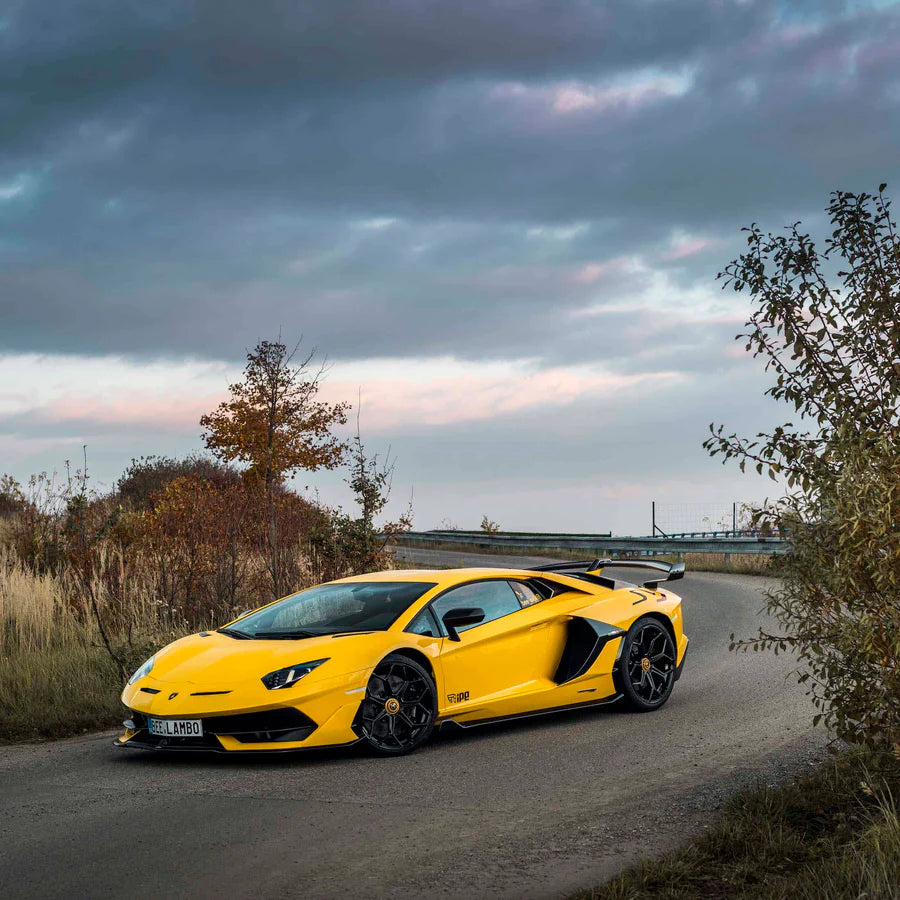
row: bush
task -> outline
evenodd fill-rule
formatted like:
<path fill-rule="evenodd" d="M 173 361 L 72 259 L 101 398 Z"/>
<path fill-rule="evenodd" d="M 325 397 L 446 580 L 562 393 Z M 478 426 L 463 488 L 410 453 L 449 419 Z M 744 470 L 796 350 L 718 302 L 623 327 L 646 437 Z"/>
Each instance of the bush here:
<path fill-rule="evenodd" d="M 797 423 L 789 422 L 750 439 L 713 427 L 704 445 L 709 452 L 784 481 L 788 495 L 755 511 L 756 524 L 768 523 L 790 537 L 790 551 L 777 563 L 784 585 L 768 595 L 768 608 L 784 629 L 780 635 L 762 631 L 755 640 L 738 642 L 745 649 L 795 650 L 801 662 L 800 681 L 807 683 L 825 722 L 847 741 L 893 745 L 900 754 L 900 622 L 896 602 L 900 578 L 900 366 L 896 353 L 900 342 L 897 298 L 900 293 L 900 239 L 883 183 L 876 194 L 833 192 L 828 211 L 833 228 L 822 252 L 796 224 L 780 235 L 764 234 L 755 224 L 747 230 L 747 251 L 719 273 L 727 286 L 750 295 L 753 308 L 745 334 L 738 336 L 775 376 L 767 394 L 793 408 Z"/>
<path fill-rule="evenodd" d="M 809 670 L 800 673 L 800 681 L 808 683 L 823 722 L 845 740 L 870 744 L 889 743 L 900 753 L 900 555 L 900 453 L 891 437 L 851 435 L 832 444 L 832 461 L 838 474 L 820 482 L 815 493 L 789 496 L 776 505 L 779 517 L 791 530 L 791 550 L 775 570 L 783 577 L 779 587 L 767 592 L 767 608 L 785 630 L 780 636 L 764 630 L 754 639 L 740 644 L 757 649 L 794 650 Z"/>
<path fill-rule="evenodd" d="M 0 478 L 0 518 L 6 517 L 10 517 L 21 510 L 24 505 L 25 500 L 23 491 L 19 483 L 9 475 L 2 475 Z"/>
<path fill-rule="evenodd" d="M 239 471 L 226 464 L 206 457 L 193 455 L 181 460 L 165 457 L 150 456 L 132 460 L 129 466 L 117 482 L 116 492 L 120 501 L 127 509 L 139 511 L 152 508 L 156 497 L 174 480 L 188 477 L 209 483 L 218 488 L 224 488 L 238 484 L 241 480 Z"/>

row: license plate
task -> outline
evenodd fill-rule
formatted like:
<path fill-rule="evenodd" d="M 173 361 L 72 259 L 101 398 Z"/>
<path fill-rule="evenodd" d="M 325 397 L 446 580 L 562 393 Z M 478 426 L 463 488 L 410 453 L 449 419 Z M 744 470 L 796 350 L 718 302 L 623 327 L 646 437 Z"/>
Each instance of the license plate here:
<path fill-rule="evenodd" d="M 168 719 L 148 718 L 148 726 L 150 734 L 167 737 L 203 737 L 203 732 L 202 720 L 198 719 Z"/>

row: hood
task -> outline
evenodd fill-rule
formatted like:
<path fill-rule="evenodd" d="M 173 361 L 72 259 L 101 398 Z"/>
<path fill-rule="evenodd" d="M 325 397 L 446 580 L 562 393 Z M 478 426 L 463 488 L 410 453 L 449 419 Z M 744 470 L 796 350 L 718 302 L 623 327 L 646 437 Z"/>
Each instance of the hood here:
<path fill-rule="evenodd" d="M 268 640 L 239 640 L 217 632 L 191 635 L 174 642 L 157 653 L 149 677 L 155 681 L 221 687 L 258 679 L 271 672 L 292 665 L 325 658 L 329 659 L 328 671 L 330 675 L 343 674 L 365 668 L 371 659 L 377 659 L 377 650 L 386 643 L 392 643 L 392 637 L 386 632 L 318 636 L 313 638 Z"/>

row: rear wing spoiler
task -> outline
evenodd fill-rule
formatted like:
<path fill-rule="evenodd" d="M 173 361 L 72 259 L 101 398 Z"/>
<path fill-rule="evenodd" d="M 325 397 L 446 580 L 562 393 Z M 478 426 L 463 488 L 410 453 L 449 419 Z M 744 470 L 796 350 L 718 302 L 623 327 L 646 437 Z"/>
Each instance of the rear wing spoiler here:
<path fill-rule="evenodd" d="M 672 564 L 656 560 L 608 559 L 597 558 L 592 560 L 565 562 L 533 567 L 528 571 L 555 572 L 576 576 L 598 577 L 600 571 L 606 567 L 651 569 L 665 573 L 665 577 L 648 580 L 640 586 L 654 590 L 662 583 L 682 579 L 685 573 L 685 563 Z M 603 580 L 613 583 L 609 578 Z"/>

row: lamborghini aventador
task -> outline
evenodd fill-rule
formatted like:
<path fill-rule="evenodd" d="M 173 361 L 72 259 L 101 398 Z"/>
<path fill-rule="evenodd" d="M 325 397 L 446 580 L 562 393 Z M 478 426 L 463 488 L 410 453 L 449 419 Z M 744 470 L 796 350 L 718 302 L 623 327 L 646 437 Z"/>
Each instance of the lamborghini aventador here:
<path fill-rule="evenodd" d="M 405 754 L 425 742 L 437 726 L 451 723 L 466 728 L 504 719 L 619 702 L 637 711 L 655 711 L 667 701 L 682 671 L 689 638 L 684 635 L 680 597 L 659 585 L 683 577 L 684 566 L 648 561 L 596 560 L 526 569 L 475 569 L 386 571 L 347 578 L 299 591 L 213 630 L 187 636 L 158 651 L 131 676 L 121 697 L 129 713 L 117 746 L 158 750 L 275 751 L 363 743 L 380 754 Z M 602 574 L 609 566 L 656 569 L 661 576 L 637 586 Z"/>

